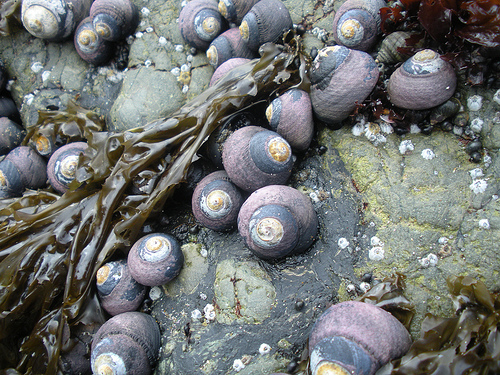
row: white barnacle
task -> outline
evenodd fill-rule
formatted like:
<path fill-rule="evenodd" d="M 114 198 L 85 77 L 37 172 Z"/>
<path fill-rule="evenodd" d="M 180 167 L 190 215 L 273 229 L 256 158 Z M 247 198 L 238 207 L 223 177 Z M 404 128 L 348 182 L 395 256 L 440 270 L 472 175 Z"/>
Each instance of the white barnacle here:
<path fill-rule="evenodd" d="M 158 40 L 159 45 L 161 46 L 165 46 L 167 43 L 167 39 L 165 37 L 161 36 L 160 36 Z"/>
<path fill-rule="evenodd" d="M 440 237 L 438 240 L 438 243 L 442 244 L 446 244 L 448 242 L 448 238 L 443 236 L 444 237 Z"/>
<path fill-rule="evenodd" d="M 204 314 L 205 318 L 207 321 L 211 321 L 215 320 L 215 310 L 213 305 L 211 304 L 207 304 L 204 308 Z"/>
<path fill-rule="evenodd" d="M 428 257 L 424 257 L 424 258 L 419 259 L 419 262 L 423 268 L 428 268 L 430 265 L 430 261 Z"/>
<path fill-rule="evenodd" d="M 500 89 L 498 89 L 493 96 L 493 101 L 500 105 Z"/>
<path fill-rule="evenodd" d="M 143 36 L 143 32 L 140 32 L 140 31 L 136 33 L 135 36 L 137 39 L 142 38 Z"/>
<path fill-rule="evenodd" d="M 370 244 L 373 246 L 383 246 L 383 242 L 376 236 L 372 236 L 370 240 Z"/>
<path fill-rule="evenodd" d="M 191 312 L 191 319 L 194 321 L 200 320 L 202 318 L 202 314 L 200 310 L 198 309 L 196 309 Z"/>
<path fill-rule="evenodd" d="M 259 348 L 259 353 L 262 355 L 268 354 L 271 350 L 271 349 L 270 345 L 266 344 L 267 343 L 262 343 Z"/>
<path fill-rule="evenodd" d="M 470 96 L 467 100 L 467 106 L 470 111 L 478 111 L 481 109 L 482 105 L 482 100 L 483 100 L 482 96 L 478 95 L 472 95 L 474 96 Z"/>
<path fill-rule="evenodd" d="M 145 29 L 146 33 L 152 33 L 154 30 L 154 28 L 150 26 Z"/>
<path fill-rule="evenodd" d="M 436 254 L 432 253 L 429 253 L 427 256 L 428 262 L 429 260 L 429 265 L 434 267 L 435 266 L 436 266 L 438 262 L 438 258 Z"/>
<path fill-rule="evenodd" d="M 421 128 L 416 124 L 411 124 L 410 127 L 410 133 L 413 134 L 417 134 L 421 132 Z"/>
<path fill-rule="evenodd" d="M 483 229 L 490 229 L 490 225 L 488 219 L 480 219 L 478 223 L 479 227 Z"/>
<path fill-rule="evenodd" d="M 149 292 L 149 297 L 154 301 L 159 299 L 162 295 L 163 294 L 161 289 L 159 286 L 155 286 L 151 288 Z"/>
<path fill-rule="evenodd" d="M 43 66 L 41 62 L 34 62 L 31 66 L 31 70 L 35 73 L 36 73 L 40 72 L 43 68 Z"/>
<path fill-rule="evenodd" d="M 142 15 L 146 17 L 150 14 L 150 10 L 146 7 L 143 7 L 141 10 Z"/>
<path fill-rule="evenodd" d="M 359 136 L 364 133 L 364 125 L 362 122 L 358 122 L 352 127 L 351 132 L 354 136 Z"/>
<path fill-rule="evenodd" d="M 431 160 L 436 157 L 436 154 L 430 149 L 424 149 L 423 151 L 422 149 L 421 155 L 424 159 L 429 160 Z"/>
<path fill-rule="evenodd" d="M 50 77 L 51 75 L 51 71 L 46 70 L 42 72 L 42 80 L 43 82 L 47 81 Z"/>
<path fill-rule="evenodd" d="M 485 192 L 487 187 L 487 183 L 485 179 L 475 179 L 469 186 L 472 191 L 476 194 L 483 193 Z"/>
<path fill-rule="evenodd" d="M 200 299 L 205 300 L 208 298 L 206 294 L 204 293 L 200 293 L 199 296 Z"/>
<path fill-rule="evenodd" d="M 479 118 L 476 118 L 471 121 L 470 128 L 471 130 L 477 133 L 481 132 L 484 122 L 483 120 Z"/>
<path fill-rule="evenodd" d="M 175 76 L 178 77 L 180 76 L 181 71 L 179 67 L 176 67 L 172 68 L 170 72 Z"/>
<path fill-rule="evenodd" d="M 189 86 L 187 85 L 183 85 L 182 90 L 181 90 L 183 94 L 187 94 L 187 93 L 189 90 Z"/>
<path fill-rule="evenodd" d="M 245 369 L 245 364 L 243 363 L 241 359 L 235 359 L 233 363 L 233 370 L 235 370 L 237 372 L 241 371 L 244 367 Z"/>
<path fill-rule="evenodd" d="M 184 50 L 184 46 L 180 44 L 176 44 L 178 45 L 174 45 L 176 46 L 174 47 L 176 52 L 178 52 L 182 53 Z"/>
<path fill-rule="evenodd" d="M 151 60 L 148 59 L 144 61 L 144 66 L 147 67 L 151 66 L 152 63 Z"/>
<path fill-rule="evenodd" d="M 469 173 L 472 179 L 474 180 L 480 177 L 484 176 L 483 170 L 480 168 L 475 168 L 471 170 L 470 169 Z"/>
<path fill-rule="evenodd" d="M 384 251 L 383 247 L 379 246 L 374 246 L 369 250 L 369 254 L 368 255 L 370 260 L 377 261 L 383 260 L 385 251 Z"/>
<path fill-rule="evenodd" d="M 404 140 L 400 143 L 399 148 L 399 150 L 402 155 L 407 154 L 414 150 L 414 146 L 411 140 Z"/>
<path fill-rule="evenodd" d="M 338 246 L 342 249 L 344 249 L 348 247 L 349 246 L 349 242 L 345 237 L 344 239 L 343 237 L 338 239 Z"/>
<path fill-rule="evenodd" d="M 366 282 L 361 282 L 359 286 L 362 292 L 365 293 L 368 291 L 371 287 L 370 283 Z"/>

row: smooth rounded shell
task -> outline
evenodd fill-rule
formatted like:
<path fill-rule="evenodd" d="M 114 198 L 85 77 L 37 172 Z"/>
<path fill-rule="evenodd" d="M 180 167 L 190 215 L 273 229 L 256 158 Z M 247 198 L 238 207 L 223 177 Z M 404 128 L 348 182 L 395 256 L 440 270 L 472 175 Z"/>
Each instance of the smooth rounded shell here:
<path fill-rule="evenodd" d="M 254 57 L 254 53 L 242 39 L 238 28 L 232 28 L 227 30 L 218 36 L 211 42 L 206 54 L 210 64 L 216 68 L 230 59 L 235 58 L 246 58 L 246 59 Z"/>
<path fill-rule="evenodd" d="M 238 230 L 248 247 L 259 257 L 265 259 L 274 259 L 301 252 L 307 249 L 313 242 L 317 234 L 318 226 L 317 216 L 308 197 L 293 188 L 282 185 L 270 185 L 257 190 L 249 196 L 242 206 L 238 216 Z"/>
<path fill-rule="evenodd" d="M 160 333 L 158 325 L 154 319 L 149 315 L 138 312 L 126 312 L 113 317 L 103 324 L 94 336 L 91 349 L 91 366 L 94 374 L 106 374 L 111 373 L 117 375 L 125 374 L 144 375 L 150 374 L 152 368 L 155 363 L 160 346 Z M 116 372 L 107 372 L 112 369 Z"/>
<path fill-rule="evenodd" d="M 88 15 L 92 0 L 22 0 L 21 15 L 23 24 L 27 31 L 36 37 L 53 41 L 60 41 L 70 36 L 80 21 Z"/>
<path fill-rule="evenodd" d="M 5 155 L 11 150 L 19 145 L 24 138 L 23 131 L 20 126 L 13 121 L 7 117 L 0 117 L 0 155 Z"/>
<path fill-rule="evenodd" d="M 16 168 L 19 172 L 24 188 L 35 189 L 41 188 L 45 185 L 47 180 L 46 165 L 46 161 L 34 150 L 30 147 L 26 146 L 18 146 L 9 152 L 4 159 L 10 161 Z"/>
<path fill-rule="evenodd" d="M 147 288 L 133 279 L 128 268 L 126 260 L 108 262 L 99 268 L 96 275 L 96 282 L 98 294 L 102 307 L 111 315 L 117 315 L 121 313 L 137 310 L 143 301 L 146 294 Z"/>
<path fill-rule="evenodd" d="M 269 42 L 276 42 L 284 31 L 291 29 L 293 25 L 289 11 L 280 0 L 259 0 L 244 17 L 239 28 L 243 40 L 247 43 L 249 48 L 256 51 L 262 44 Z"/>
<path fill-rule="evenodd" d="M 178 241 L 171 235 L 160 233 L 152 233 L 141 238 L 133 245 L 129 252 L 127 261 L 131 275 L 136 280 L 141 284 L 149 286 L 156 286 L 165 284 L 175 278 L 179 273 L 185 260 Z"/>
<path fill-rule="evenodd" d="M 228 230 L 235 226 L 240 208 L 244 200 L 240 191 L 230 180 L 225 171 L 216 171 L 206 176 L 199 182 L 192 195 L 192 207 L 193 213 L 196 218 L 201 224 L 210 229 L 218 231 Z"/>
<path fill-rule="evenodd" d="M 77 167 L 80 156 L 87 148 L 87 143 L 83 142 L 74 142 L 63 146 L 56 150 L 51 156 L 47 165 L 47 176 L 52 187 L 58 192 L 62 194 L 66 192 L 69 188 L 69 184 L 74 180 Z"/>
<path fill-rule="evenodd" d="M 20 172 L 12 162 L 8 160 L 2 160 L 0 163 L 0 199 L 9 198 L 21 195 L 25 188 L 24 184 L 22 180 Z"/>
<path fill-rule="evenodd" d="M 377 83 L 379 72 L 377 65 L 370 55 L 362 51 L 354 50 L 341 46 L 325 47 L 318 52 L 311 69 L 310 76 L 312 84 L 310 94 L 311 101 L 314 113 L 321 120 L 330 124 L 338 123 L 347 118 L 352 111 L 367 98 Z"/>
<path fill-rule="evenodd" d="M 354 360 L 366 361 L 367 357 L 362 355 L 363 350 L 368 354 L 370 374 L 374 374 L 377 369 L 391 360 L 400 357 L 406 353 L 411 344 L 411 339 L 407 330 L 394 316 L 382 309 L 371 304 L 355 301 L 347 301 L 332 306 L 319 317 L 313 326 L 309 338 L 309 353 L 311 354 L 317 345 L 321 345 L 324 357 L 329 355 L 333 358 L 349 358 L 345 351 L 352 350 L 359 355 L 354 355 Z M 353 363 L 366 369 L 368 364 Z M 324 340 L 334 343 L 330 347 Z"/>
<path fill-rule="evenodd" d="M 271 129 L 285 138 L 289 143 L 293 150 L 304 151 L 309 147 L 313 136 L 314 128 L 312 108 L 311 101 L 307 92 L 299 89 L 290 89 L 277 98 L 273 100 L 266 110 L 266 116 L 269 122 Z"/>
<path fill-rule="evenodd" d="M 289 178 L 293 164 L 292 151 L 290 146 L 286 140 L 275 132 L 256 126 L 247 126 L 237 130 L 224 142 L 222 158 L 224 167 L 232 182 L 242 189 L 246 191 L 250 192 L 267 185 L 284 184 Z"/>
<path fill-rule="evenodd" d="M 387 91 L 391 102 L 398 107 L 415 110 L 429 109 L 443 103 L 451 97 L 455 91 L 457 79 L 455 73 L 451 64 L 443 60 L 439 54 L 431 50 L 427 49 L 419 52 L 409 59 L 393 72 L 388 82 Z"/>
<path fill-rule="evenodd" d="M 179 27 L 181 35 L 185 41 L 197 49 L 206 50 L 211 42 L 226 28 L 226 24 L 218 10 L 217 3 L 215 0 L 192 0 L 185 5 L 182 9 L 179 16 Z"/>
<path fill-rule="evenodd" d="M 212 76 L 210 81 L 209 86 L 213 86 L 219 79 L 225 76 L 228 72 L 234 68 L 244 64 L 252 60 L 245 58 L 231 58 L 223 63 L 217 67 Z"/>
<path fill-rule="evenodd" d="M 346 0 L 341 6 L 335 14 L 333 25 L 333 38 L 339 44 L 350 48 L 364 51 L 368 51 L 373 45 L 380 30 L 380 26 L 381 20 L 379 12 L 382 7 L 387 6 L 383 0 Z"/>
<path fill-rule="evenodd" d="M 1 97 L 0 100 L 0 117 L 7 117 L 12 120 L 19 124 L 21 123 L 21 120 L 20 115 L 15 103 L 14 102 L 11 98 L 7 97 Z"/>
<path fill-rule="evenodd" d="M 75 48 L 80 57 L 84 60 L 95 65 L 101 65 L 106 63 L 113 56 L 114 48 L 114 44 L 101 38 L 94 29 L 91 18 L 87 17 L 79 24 L 75 32 L 74 41 Z"/>
<path fill-rule="evenodd" d="M 90 9 L 90 16 L 92 19 L 94 29 L 101 38 L 111 41 L 118 41 L 133 33 L 137 26 L 139 21 L 139 15 L 137 7 L 129 0 L 95 0 Z"/>
<path fill-rule="evenodd" d="M 235 23 L 239 25 L 246 14 L 259 0 L 220 0 L 218 6 L 219 11 L 224 18 L 231 22 Z"/>

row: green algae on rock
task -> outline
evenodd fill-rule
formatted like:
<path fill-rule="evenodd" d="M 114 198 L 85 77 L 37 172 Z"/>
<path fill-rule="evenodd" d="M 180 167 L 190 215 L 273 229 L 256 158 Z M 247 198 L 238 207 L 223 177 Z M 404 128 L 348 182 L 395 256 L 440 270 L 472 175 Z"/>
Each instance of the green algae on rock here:
<path fill-rule="evenodd" d="M 89 146 L 83 157 L 70 191 L 59 197 L 45 191 L 29 192 L 19 200 L 5 200 L 0 203 L 0 307 L 2 313 L 0 328 L 0 363 L 3 368 L 15 368 L 22 373 L 56 374 L 58 370 L 58 358 L 61 351 L 62 329 L 65 323 L 73 324 L 102 320 L 102 313 L 99 308 L 91 285 L 98 268 L 117 250 L 126 252 L 137 237 L 145 220 L 160 211 L 179 183 L 183 181 L 191 162 L 197 158 L 196 152 L 212 131 L 230 115 L 256 101 L 267 98 L 274 90 L 285 90 L 294 85 L 307 90 L 305 73 L 309 60 L 307 56 L 300 54 L 300 40 L 289 38 L 290 46 L 283 48 L 269 43 L 261 48 L 262 57 L 239 67 L 219 82 L 176 112 L 171 118 L 154 121 L 144 126 L 121 133 L 91 132 L 87 137 Z M 135 176 L 146 170 L 158 170 L 154 186 L 148 194 L 131 194 L 129 190 Z"/>

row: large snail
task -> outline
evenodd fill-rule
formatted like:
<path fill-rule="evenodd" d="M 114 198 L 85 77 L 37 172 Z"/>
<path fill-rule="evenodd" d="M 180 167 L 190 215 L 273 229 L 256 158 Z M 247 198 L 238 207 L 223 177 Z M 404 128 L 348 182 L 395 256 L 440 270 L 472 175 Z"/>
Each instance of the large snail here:
<path fill-rule="evenodd" d="M 310 371 L 312 375 L 329 374 L 345 375 L 354 374 L 373 375 L 382 366 L 391 360 L 402 356 L 407 352 L 411 344 L 411 339 L 407 330 L 393 315 L 378 307 L 367 303 L 355 301 L 347 301 L 332 306 L 319 317 L 312 328 L 309 338 Z"/>
<path fill-rule="evenodd" d="M 338 123 L 347 118 L 357 105 L 362 103 L 376 85 L 379 75 L 378 67 L 372 57 L 363 51 L 353 50 L 343 46 L 334 46 L 321 49 L 314 60 L 310 75 L 312 85 L 311 87 L 310 96 L 314 112 L 319 119 L 330 124 Z"/>
<path fill-rule="evenodd" d="M 24 26 L 29 33 L 36 37 L 53 41 L 60 41 L 69 37 L 83 18 L 87 16 L 93 0 L 22 0 L 21 17 Z"/>
<path fill-rule="evenodd" d="M 223 17 L 224 17 L 230 22 L 235 23 L 239 25 L 245 15 L 259 0 L 219 0 L 218 8 Z"/>
<path fill-rule="evenodd" d="M 66 192 L 69 188 L 69 184 L 74 180 L 77 167 L 80 156 L 87 148 L 87 142 L 73 142 L 59 148 L 52 154 L 47 165 L 47 176 L 52 187 L 58 192 L 62 194 Z"/>
<path fill-rule="evenodd" d="M 339 44 L 350 48 L 364 51 L 368 51 L 374 44 L 377 36 L 380 31 L 381 18 L 379 13 L 381 8 L 387 6 L 384 0 L 346 0 L 336 12 L 333 23 L 333 38 Z"/>
<path fill-rule="evenodd" d="M 129 0 L 95 0 L 90 9 L 90 14 L 95 30 L 100 37 L 106 40 L 113 41 L 118 41 L 133 33 L 137 26 L 139 21 L 139 13 L 137 7 Z"/>
<path fill-rule="evenodd" d="M 206 54 L 210 64 L 216 68 L 228 60 L 234 58 L 253 58 L 255 54 L 242 39 L 240 32 L 238 28 L 232 28 L 227 30 L 218 36 L 211 42 Z"/>
<path fill-rule="evenodd" d="M 4 155 L 16 147 L 20 144 L 24 137 L 23 130 L 19 125 L 7 117 L 0 117 L 0 155 Z"/>
<path fill-rule="evenodd" d="M 80 57 L 84 60 L 95 65 L 101 65 L 106 63 L 113 56 L 114 48 L 114 44 L 111 42 L 101 38 L 94 28 L 91 17 L 87 17 L 79 24 L 75 32 L 74 41 L 75 48 Z"/>
<path fill-rule="evenodd" d="M 304 251 L 312 244 L 316 236 L 318 228 L 317 216 L 309 198 L 294 188 L 282 185 L 270 185 L 257 190 L 250 195 L 241 207 L 238 217 L 238 230 L 248 247 L 259 257 L 265 259 L 275 259 Z"/>
<path fill-rule="evenodd" d="M 418 110 L 428 109 L 441 104 L 448 100 L 453 94 L 455 90 L 457 81 L 456 75 L 451 64 L 442 59 L 438 53 L 430 49 L 426 49 L 418 52 L 395 70 L 389 79 L 387 90 L 390 100 L 396 106 L 407 109 Z"/>

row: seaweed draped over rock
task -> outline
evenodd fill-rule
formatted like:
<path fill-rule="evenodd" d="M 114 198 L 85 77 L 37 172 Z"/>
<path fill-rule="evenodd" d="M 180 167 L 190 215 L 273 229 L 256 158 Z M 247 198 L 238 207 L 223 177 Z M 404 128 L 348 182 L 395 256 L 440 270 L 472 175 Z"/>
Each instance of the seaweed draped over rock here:
<path fill-rule="evenodd" d="M 117 250 L 126 252 L 136 239 L 145 220 L 162 210 L 177 185 L 182 182 L 199 148 L 213 130 L 235 112 L 257 101 L 268 99 L 273 91 L 284 90 L 294 85 L 307 90 L 308 84 L 305 73 L 310 62 L 309 58 L 301 53 L 300 36 L 290 39 L 285 48 L 272 44 L 261 46 L 261 57 L 235 69 L 215 85 L 184 106 L 170 118 L 152 122 L 144 126 L 121 133 L 91 132 L 87 133 L 88 148 L 81 159 L 70 191 L 60 197 L 47 191 L 27 192 L 20 199 L 0 201 L 0 368 L 7 369 L 10 373 L 51 374 L 59 373 L 58 360 L 61 351 L 63 326 L 67 323 L 72 325 L 102 320 L 102 314 L 92 286 L 94 277 L 101 264 Z M 146 194 L 132 195 L 129 188 L 133 179 L 146 171 L 154 171 L 157 177 L 153 186 Z"/>

